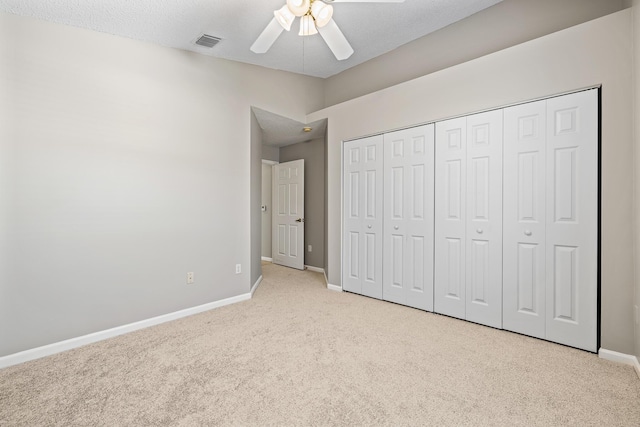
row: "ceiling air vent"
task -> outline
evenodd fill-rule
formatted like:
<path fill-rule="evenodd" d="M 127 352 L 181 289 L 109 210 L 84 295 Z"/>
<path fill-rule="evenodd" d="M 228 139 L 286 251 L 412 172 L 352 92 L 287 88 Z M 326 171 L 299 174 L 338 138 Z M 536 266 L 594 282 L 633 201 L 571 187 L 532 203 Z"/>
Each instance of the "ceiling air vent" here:
<path fill-rule="evenodd" d="M 221 39 L 217 37 L 212 36 L 205 34 L 203 34 L 195 43 L 198 45 L 210 48 L 214 47 L 217 43 L 221 41 Z"/>

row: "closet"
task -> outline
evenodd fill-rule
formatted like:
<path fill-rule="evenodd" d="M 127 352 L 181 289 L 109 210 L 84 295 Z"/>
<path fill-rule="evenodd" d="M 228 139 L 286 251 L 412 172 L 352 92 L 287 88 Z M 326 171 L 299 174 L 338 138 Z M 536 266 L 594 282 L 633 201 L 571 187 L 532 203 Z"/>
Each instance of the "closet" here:
<path fill-rule="evenodd" d="M 384 170 L 383 264 L 383 299 L 389 301 L 429 311 L 433 310 L 433 223 L 434 201 L 433 193 L 434 183 L 434 128 L 433 124 L 390 133 L 384 135 Z"/>
<path fill-rule="evenodd" d="M 436 123 L 436 137 L 435 238 L 435 294 L 434 311 L 444 314 L 499 328 L 502 322 L 502 110 L 488 112 Z"/>
<path fill-rule="evenodd" d="M 346 142 L 343 153 L 343 286 L 345 290 L 532 336 L 596 352 L 598 342 L 598 138 L 598 90 L 593 89 Z"/>
<path fill-rule="evenodd" d="M 504 182 L 504 293 L 503 328 L 509 330 L 592 351 L 597 351 L 598 247 L 598 90 L 589 90 L 505 109 Z"/>
<path fill-rule="evenodd" d="M 383 215 L 382 211 L 383 195 L 383 137 L 379 135 L 346 143 L 344 147 L 344 167 L 343 178 L 344 182 L 343 247 L 343 289 L 352 292 L 379 299 L 382 299 L 382 237 Z"/>
<path fill-rule="evenodd" d="M 343 286 L 345 290 L 426 310 L 433 310 L 433 222 L 434 200 L 433 194 L 434 172 L 434 125 L 431 124 L 347 142 L 344 146 L 344 179 Z"/>

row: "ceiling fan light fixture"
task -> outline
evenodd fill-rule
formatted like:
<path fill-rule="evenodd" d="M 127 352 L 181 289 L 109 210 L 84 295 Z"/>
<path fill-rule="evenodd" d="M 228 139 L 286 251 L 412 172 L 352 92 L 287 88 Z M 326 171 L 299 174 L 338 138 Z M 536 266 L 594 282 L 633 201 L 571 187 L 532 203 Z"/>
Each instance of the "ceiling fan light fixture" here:
<path fill-rule="evenodd" d="M 287 5 L 290 11 L 296 16 L 300 17 L 306 14 L 310 7 L 310 0 L 287 0 Z"/>
<path fill-rule="evenodd" d="M 322 28 L 331 20 L 333 13 L 333 6 L 327 4 L 320 0 L 317 0 L 312 3 L 311 8 L 311 13 L 315 20 L 315 23 L 318 28 Z"/>
<path fill-rule="evenodd" d="M 277 21 L 286 31 L 290 31 L 291 26 L 295 18 L 295 16 L 288 7 L 289 6 L 285 5 L 283 7 L 275 11 L 274 15 Z"/>
<path fill-rule="evenodd" d="M 318 33 L 313 17 L 310 15 L 303 15 L 300 20 L 300 27 L 299 36 L 306 36 L 313 35 Z"/>

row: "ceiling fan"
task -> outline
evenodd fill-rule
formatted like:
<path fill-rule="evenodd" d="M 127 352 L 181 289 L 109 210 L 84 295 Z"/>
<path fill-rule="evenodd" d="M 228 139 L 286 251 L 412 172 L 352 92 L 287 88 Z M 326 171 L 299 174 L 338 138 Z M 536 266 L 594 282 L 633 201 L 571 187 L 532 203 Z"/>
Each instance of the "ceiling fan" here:
<path fill-rule="evenodd" d="M 319 33 L 338 60 L 345 60 L 353 54 L 353 49 L 333 19 L 333 7 L 331 3 L 347 2 L 360 3 L 400 3 L 406 0 L 287 0 L 285 5 L 274 12 L 274 17 L 249 49 L 256 53 L 266 53 L 284 30 L 289 31 L 296 17 L 300 17 L 300 27 L 299 36 L 305 36 Z"/>

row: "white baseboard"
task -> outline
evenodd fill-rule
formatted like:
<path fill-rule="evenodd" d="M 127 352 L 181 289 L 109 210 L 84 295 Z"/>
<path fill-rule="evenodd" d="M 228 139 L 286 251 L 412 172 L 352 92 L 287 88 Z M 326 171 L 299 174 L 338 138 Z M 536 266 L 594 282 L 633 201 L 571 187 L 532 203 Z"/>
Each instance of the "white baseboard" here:
<path fill-rule="evenodd" d="M 263 279 L 263 276 L 261 275 L 252 287 L 250 293 L 250 294 L 252 298 L 254 294 L 257 289 L 261 283 Z"/>
<path fill-rule="evenodd" d="M 241 295 L 166 314 L 121 326 L 58 342 L 13 354 L 0 357 L 0 369 L 40 358 L 76 348 L 93 343 L 111 338 L 131 332 L 207 311 L 217 308 L 251 299 L 251 293 L 247 293 Z"/>
<path fill-rule="evenodd" d="M 261 257 L 262 262 L 263 261 L 272 262 L 273 260 L 273 259 L 269 257 L 263 257 L 265 256 Z"/>
<path fill-rule="evenodd" d="M 312 266 L 305 265 L 305 268 L 308 270 L 313 272 L 324 273 L 324 270 L 325 269 Z"/>
<path fill-rule="evenodd" d="M 640 362 L 636 356 L 600 348 L 598 354 L 600 358 L 607 360 L 629 365 L 634 367 L 637 374 L 640 378 Z"/>
<path fill-rule="evenodd" d="M 325 280 L 327 287 L 328 290 L 339 292 L 342 292 L 343 290 L 341 286 L 334 285 L 329 283 L 326 273 L 323 269 L 323 271 Z"/>

